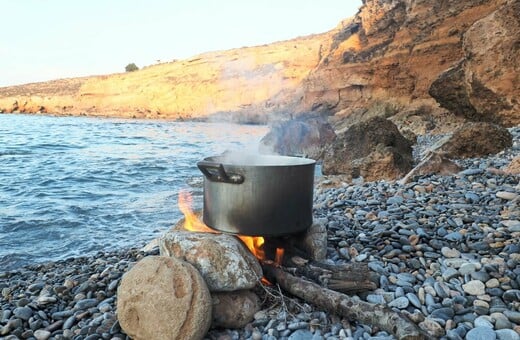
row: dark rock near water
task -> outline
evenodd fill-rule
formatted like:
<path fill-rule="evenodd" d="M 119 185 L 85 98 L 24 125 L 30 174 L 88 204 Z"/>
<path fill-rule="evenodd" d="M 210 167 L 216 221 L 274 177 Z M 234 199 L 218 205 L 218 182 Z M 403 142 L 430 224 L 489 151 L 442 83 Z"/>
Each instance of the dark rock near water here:
<path fill-rule="evenodd" d="M 376 117 L 354 125 L 344 132 L 338 135 L 336 139 L 325 153 L 322 170 L 324 174 L 343 174 L 349 179 L 354 179 L 360 177 L 368 181 L 384 179 L 396 179 L 403 176 L 412 169 L 413 161 L 411 142 L 401 135 L 395 124 L 388 120 L 380 117 Z"/>

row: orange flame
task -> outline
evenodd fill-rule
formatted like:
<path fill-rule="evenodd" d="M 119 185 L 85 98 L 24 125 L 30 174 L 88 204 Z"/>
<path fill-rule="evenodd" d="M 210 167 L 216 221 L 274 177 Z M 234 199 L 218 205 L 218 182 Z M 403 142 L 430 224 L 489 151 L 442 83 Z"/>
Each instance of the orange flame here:
<path fill-rule="evenodd" d="M 192 210 L 192 197 L 189 192 L 182 190 L 179 192 L 178 203 L 179 208 L 185 217 L 185 221 L 183 227 L 185 230 L 197 232 L 220 233 L 212 229 L 203 223 Z M 265 254 L 262 248 L 265 241 L 263 237 L 254 237 L 237 235 L 257 259 L 261 260 L 265 260 Z"/>
<path fill-rule="evenodd" d="M 282 263 L 284 253 L 284 249 L 282 248 L 276 248 L 275 263 L 277 265 L 281 265 Z"/>
<path fill-rule="evenodd" d="M 178 198 L 178 206 L 181 212 L 184 214 L 185 220 L 183 227 L 186 230 L 191 231 L 198 232 L 219 233 L 205 225 L 192 210 L 192 197 L 188 191 L 180 190 Z"/>
<path fill-rule="evenodd" d="M 253 254 L 254 256 L 260 260 L 265 260 L 265 253 L 262 248 L 262 247 L 264 243 L 265 242 L 263 237 L 253 237 L 249 236 L 237 235 Z"/>

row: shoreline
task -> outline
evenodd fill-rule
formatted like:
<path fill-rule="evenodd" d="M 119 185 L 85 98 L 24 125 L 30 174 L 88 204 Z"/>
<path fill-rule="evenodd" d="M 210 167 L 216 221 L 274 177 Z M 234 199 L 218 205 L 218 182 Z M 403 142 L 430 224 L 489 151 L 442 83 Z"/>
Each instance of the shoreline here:
<path fill-rule="evenodd" d="M 514 128 L 514 146 L 496 155 L 484 158 L 462 160 L 463 171 L 451 176 L 428 175 L 418 177 L 408 184 L 380 181 L 316 189 L 313 216 L 326 221 L 328 232 L 327 260 L 335 263 L 368 262 L 370 269 L 380 275 L 379 286 L 375 291 L 358 295 L 361 300 L 386 305 L 410 318 L 433 336 L 454 339 L 474 339 L 478 336 L 518 339 L 520 332 L 520 176 L 501 173 L 492 169 L 503 169 L 513 157 L 520 155 L 520 128 Z M 122 275 L 138 260 L 145 256 L 158 254 L 157 248 L 149 252 L 142 252 L 137 247 L 98 253 L 90 257 L 81 257 L 26 266 L 13 271 L 0 273 L 0 284 L 2 313 L 0 317 L 0 337 L 11 340 L 33 336 L 38 339 L 127 339 L 117 323 L 116 291 Z M 290 339 L 305 338 L 394 339 L 392 335 L 353 321 L 341 319 L 294 298 L 286 297 L 285 308 L 267 303 L 251 323 L 242 329 L 210 329 L 205 339 Z"/>

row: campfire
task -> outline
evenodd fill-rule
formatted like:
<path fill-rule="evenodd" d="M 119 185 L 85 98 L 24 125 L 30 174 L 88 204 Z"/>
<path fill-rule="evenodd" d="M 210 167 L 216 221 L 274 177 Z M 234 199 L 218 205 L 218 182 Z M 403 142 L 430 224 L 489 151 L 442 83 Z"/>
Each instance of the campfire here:
<path fill-rule="evenodd" d="M 357 299 L 353 299 L 346 295 L 375 289 L 378 278 L 368 270 L 366 263 L 353 263 L 346 265 L 333 265 L 327 264 L 315 258 L 316 250 L 310 250 L 301 244 L 309 243 L 309 239 L 316 241 L 317 236 L 311 231 L 325 227 L 315 222 L 312 227 L 303 233 L 291 235 L 290 237 L 272 237 L 233 235 L 225 235 L 239 238 L 262 266 L 263 273 L 262 284 L 275 284 L 283 291 L 299 297 L 308 302 L 319 305 L 333 312 L 348 318 L 354 318 L 362 322 L 373 324 L 394 334 L 399 338 L 424 339 L 424 334 L 412 323 L 405 317 L 383 306 L 371 304 Z M 184 222 L 181 229 L 196 233 L 208 233 L 221 235 L 221 233 L 207 226 L 192 209 L 192 197 L 186 190 L 179 193 L 179 209 L 184 215 Z M 326 247 L 326 239 L 322 246 Z M 270 257 L 271 249 L 275 249 Z M 283 243 L 284 247 L 276 246 Z"/>
<path fill-rule="evenodd" d="M 187 231 L 220 234 L 220 232 L 209 227 L 204 224 L 193 210 L 192 208 L 193 204 L 193 199 L 191 194 L 187 191 L 181 190 L 178 197 L 178 204 L 179 210 L 184 214 L 184 223 L 181 227 Z M 256 236 L 234 235 L 240 239 L 249 250 L 259 261 L 263 261 L 267 260 L 265 252 L 263 248 L 265 243 L 264 237 L 260 236 Z M 283 259 L 284 249 L 277 246 L 274 259 L 275 264 L 280 265 Z"/>
<path fill-rule="evenodd" d="M 186 190 L 179 193 L 179 208 L 185 218 L 159 239 L 160 256 L 136 264 L 134 274 L 122 282 L 118 294 L 118 312 L 126 317 L 120 317 L 120 324 L 128 334 L 137 338 L 148 338 L 160 328 L 172 338 L 187 337 L 170 326 L 172 317 L 185 316 L 194 326 L 181 329 L 199 338 L 211 327 L 242 328 L 249 324 L 262 307 L 256 289 L 266 284 L 276 285 L 278 293 L 294 296 L 339 316 L 376 326 L 395 335 L 400 339 L 426 339 L 421 330 L 405 317 L 384 306 L 369 303 L 347 295 L 376 289 L 379 276 L 368 269 L 368 263 L 355 262 L 342 265 L 326 263 L 327 243 L 327 231 L 324 223 L 313 219 L 313 196 L 314 160 L 275 156 L 240 158 L 240 164 L 236 164 L 223 157 L 208 157 L 197 164 L 204 175 L 204 200 L 202 218 L 192 210 L 193 198 Z M 164 304 L 165 298 L 173 307 L 185 306 L 171 313 L 171 308 L 165 310 L 164 322 L 159 322 L 156 307 Z M 168 282 L 142 289 L 143 282 L 156 282 L 158 273 L 163 273 L 161 279 Z M 194 273 L 172 279 L 172 275 L 189 267 Z M 196 322 L 189 314 L 194 309 L 202 319 Z M 137 322 L 142 318 L 153 321 L 155 326 Z M 144 277 L 140 267 L 149 268 L 150 274 Z M 162 294 L 158 294 L 157 289 L 168 289 Z M 192 294 L 192 298 L 185 298 L 187 293 Z M 195 328 L 197 324 L 203 325 L 201 329 Z"/>

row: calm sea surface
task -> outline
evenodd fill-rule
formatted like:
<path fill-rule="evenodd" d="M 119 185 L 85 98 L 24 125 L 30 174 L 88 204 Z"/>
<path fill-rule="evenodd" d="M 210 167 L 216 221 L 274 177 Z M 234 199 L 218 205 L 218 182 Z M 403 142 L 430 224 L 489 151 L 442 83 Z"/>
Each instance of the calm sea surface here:
<path fill-rule="evenodd" d="M 98 251 L 140 245 L 158 236 L 181 217 L 177 204 L 178 191 L 185 188 L 194 194 L 195 208 L 201 208 L 202 176 L 195 165 L 198 160 L 228 150 L 243 149 L 256 150 L 258 142 L 267 131 L 265 126 L 136 120 L 104 119 L 77 117 L 57 117 L 26 115 L 0 115 L 0 271 L 15 269 L 21 265 L 94 253 Z"/>

